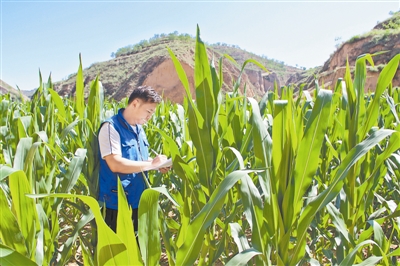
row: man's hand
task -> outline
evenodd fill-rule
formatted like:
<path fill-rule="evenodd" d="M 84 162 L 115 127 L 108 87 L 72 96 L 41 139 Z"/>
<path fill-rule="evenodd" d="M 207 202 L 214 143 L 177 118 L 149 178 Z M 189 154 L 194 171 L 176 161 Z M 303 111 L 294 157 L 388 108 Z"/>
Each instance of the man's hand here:
<path fill-rule="evenodd" d="M 152 167 L 157 168 L 168 160 L 168 158 L 164 155 L 157 155 L 151 162 Z"/>
<path fill-rule="evenodd" d="M 151 162 L 152 166 L 154 166 L 154 168 L 157 168 L 157 166 L 161 165 L 167 161 L 169 159 L 164 155 L 157 155 Z M 158 169 L 163 174 L 168 172 L 171 168 L 172 167 L 163 167 Z"/>
<path fill-rule="evenodd" d="M 167 173 L 168 171 L 172 169 L 172 167 L 167 167 L 163 168 L 159 168 L 159 171 L 163 174 Z"/>

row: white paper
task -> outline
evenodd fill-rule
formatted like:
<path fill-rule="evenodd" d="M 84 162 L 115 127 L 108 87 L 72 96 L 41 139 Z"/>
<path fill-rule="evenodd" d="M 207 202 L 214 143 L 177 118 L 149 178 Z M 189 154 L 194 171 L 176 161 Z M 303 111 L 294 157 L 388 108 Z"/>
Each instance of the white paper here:
<path fill-rule="evenodd" d="M 172 158 L 169 159 L 162 164 L 158 166 L 156 166 L 158 167 L 153 169 L 157 170 L 161 168 L 171 167 L 172 165 Z"/>

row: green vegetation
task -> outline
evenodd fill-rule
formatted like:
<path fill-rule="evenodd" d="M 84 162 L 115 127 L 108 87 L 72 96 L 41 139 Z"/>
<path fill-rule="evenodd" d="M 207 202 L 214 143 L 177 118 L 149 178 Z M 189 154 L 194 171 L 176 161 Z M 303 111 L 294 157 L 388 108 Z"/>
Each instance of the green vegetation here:
<path fill-rule="evenodd" d="M 392 29 L 397 30 L 395 29 L 400 29 L 400 12 L 396 12 L 398 13 L 394 13 L 392 17 L 387 20 L 383 23 L 382 24 L 383 29 Z"/>
<path fill-rule="evenodd" d="M 363 36 L 357 35 L 356 35 L 352 37 L 348 40 L 348 43 L 353 43 L 363 38 Z"/>
<path fill-rule="evenodd" d="M 243 62 L 250 58 L 256 59 L 257 61 L 261 63 L 267 68 L 272 70 L 277 73 L 281 77 L 285 77 L 287 74 L 287 68 L 284 62 L 270 58 L 264 55 L 260 56 L 253 53 L 244 51 L 237 45 L 231 45 L 224 43 L 217 43 L 207 45 L 220 56 L 227 54 L 233 57 L 239 64 L 243 64 Z M 189 43 L 191 46 L 194 45 L 195 38 L 188 34 L 180 34 L 176 31 L 168 34 L 156 34 L 148 40 L 143 40 L 136 44 L 126 46 L 118 49 L 114 54 L 114 51 L 111 55 L 112 58 L 134 54 L 142 51 L 146 48 L 157 45 L 162 44 L 170 45 L 172 41 L 178 41 L 184 43 Z M 246 68 L 255 70 L 259 68 L 252 65 L 247 65 Z M 305 67 L 301 67 L 299 68 L 305 70 Z"/>
<path fill-rule="evenodd" d="M 230 45 L 222 43 L 217 43 L 210 46 L 214 51 L 218 52 L 220 56 L 227 54 L 236 60 L 239 64 L 243 64 L 246 60 L 252 58 L 256 60 L 260 63 L 266 68 L 271 70 L 278 74 L 279 77 L 285 77 L 287 74 L 287 66 L 285 66 L 284 62 L 273 59 L 269 59 L 266 55 L 260 56 L 253 53 L 244 51 L 240 49 L 238 45 Z M 259 70 L 258 66 L 251 64 L 250 65 L 246 65 L 246 69 Z"/>
<path fill-rule="evenodd" d="M 156 34 L 151 38 L 148 40 L 143 40 L 136 44 L 126 46 L 118 49 L 114 54 L 114 51 L 111 55 L 112 58 L 129 55 L 132 54 L 139 52 L 148 47 L 154 45 L 176 40 L 187 42 L 194 41 L 194 37 L 193 37 L 188 34 L 180 34 L 176 31 L 168 34 L 161 33 L 163 34 Z"/>
<path fill-rule="evenodd" d="M 168 34 L 156 34 L 148 40 L 143 40 L 136 44 L 126 46 L 118 49 L 114 54 L 114 51 L 111 55 L 112 59 L 120 56 L 124 56 L 136 53 L 141 51 L 145 48 L 154 45 L 161 44 L 176 40 L 186 42 L 195 41 L 194 37 L 188 34 L 180 34 L 176 31 Z M 280 68 L 284 69 L 284 62 L 279 60 L 271 59 L 264 55 L 260 56 L 253 53 L 249 53 L 253 58 L 257 58 L 261 62 L 265 62 L 265 67 L 270 67 L 274 69 Z M 241 50 L 238 45 L 231 45 L 224 43 L 216 43 L 214 44 L 210 44 L 209 47 L 214 48 L 220 53 L 225 53 L 231 55 L 233 55 L 238 49 Z M 237 62 L 242 63 L 240 59 Z M 247 67 L 255 68 L 251 66 Z"/>
<path fill-rule="evenodd" d="M 139 205 L 139 250 L 136 243 L 124 192 L 119 190 L 120 214 L 116 234 L 105 225 L 99 206 L 94 198 L 97 190 L 96 131 L 102 119 L 112 114 L 127 102 L 103 101 L 102 87 L 97 77 L 91 84 L 88 99 L 84 100 L 82 67 L 76 73 L 76 98 L 61 98 L 52 88 L 51 80 L 40 86 L 31 102 L 22 104 L 10 101 L 8 96 L 1 96 L 0 141 L 0 204 L 2 219 L 0 226 L 0 265 L 65 265 L 78 250 L 82 250 L 82 264 L 87 265 L 158 265 L 163 249 L 169 265 L 212 265 L 216 263 L 231 265 L 354 265 L 392 265 L 400 255 L 400 229 L 398 221 L 400 216 L 400 90 L 391 84 L 400 62 L 400 54 L 395 56 L 381 71 L 374 94 L 364 94 L 366 62 L 372 63 L 372 55 L 366 54 L 357 59 L 353 78 L 348 64 L 345 77 L 338 81 L 333 91 L 317 86 L 314 96 L 301 89 L 294 99 L 294 87 L 283 87 L 280 95 L 277 88 L 269 92 L 259 101 L 239 94 L 240 76 L 230 91 L 222 96 L 222 75 L 208 59 L 205 44 L 201 41 L 198 29 L 195 46 L 195 102 L 190 92 L 188 79 L 177 57 L 168 50 L 187 95 L 183 105 L 162 102 L 146 127 L 149 141 L 157 152 L 161 152 L 173 158 L 173 171 L 168 174 L 154 173 L 149 176 L 150 188 L 144 192 Z M 250 63 L 266 70 L 261 63 L 249 58 L 242 65 L 241 71 Z M 221 57 L 216 64 L 220 70 L 223 62 Z"/>
<path fill-rule="evenodd" d="M 358 35 L 354 36 L 347 41 L 347 43 L 352 43 L 364 38 L 371 37 L 372 37 L 375 42 L 376 43 L 377 43 L 383 40 L 383 41 L 387 41 L 391 39 L 393 35 L 395 35 L 400 34 L 400 12 L 395 12 L 397 13 L 393 13 L 392 17 L 381 23 L 376 27 L 373 30 L 361 35 Z"/>
<path fill-rule="evenodd" d="M 378 64 L 380 65 L 368 66 L 367 65 L 367 70 L 374 72 L 379 72 L 387 65 L 385 64 Z"/>

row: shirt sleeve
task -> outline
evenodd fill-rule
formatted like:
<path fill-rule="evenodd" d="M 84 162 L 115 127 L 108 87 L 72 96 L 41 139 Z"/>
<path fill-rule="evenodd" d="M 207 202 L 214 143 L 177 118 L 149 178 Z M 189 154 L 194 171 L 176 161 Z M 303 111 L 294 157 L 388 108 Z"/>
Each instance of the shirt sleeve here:
<path fill-rule="evenodd" d="M 113 154 L 117 154 L 122 155 L 121 148 L 120 140 L 120 136 L 118 132 L 115 130 L 114 126 L 109 123 L 104 123 L 99 132 L 98 138 L 101 156 L 103 158 L 108 155 Z"/>

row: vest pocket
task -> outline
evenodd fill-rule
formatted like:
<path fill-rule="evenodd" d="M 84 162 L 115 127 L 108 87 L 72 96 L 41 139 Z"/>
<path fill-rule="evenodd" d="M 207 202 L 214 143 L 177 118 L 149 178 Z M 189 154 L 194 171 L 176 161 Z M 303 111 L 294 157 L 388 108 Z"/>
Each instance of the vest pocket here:
<path fill-rule="evenodd" d="M 139 160 L 138 155 L 139 151 L 138 148 L 138 144 L 136 140 L 134 139 L 130 139 L 128 140 L 123 141 L 125 142 L 121 142 L 122 152 L 122 156 L 129 159 L 134 160 Z"/>

